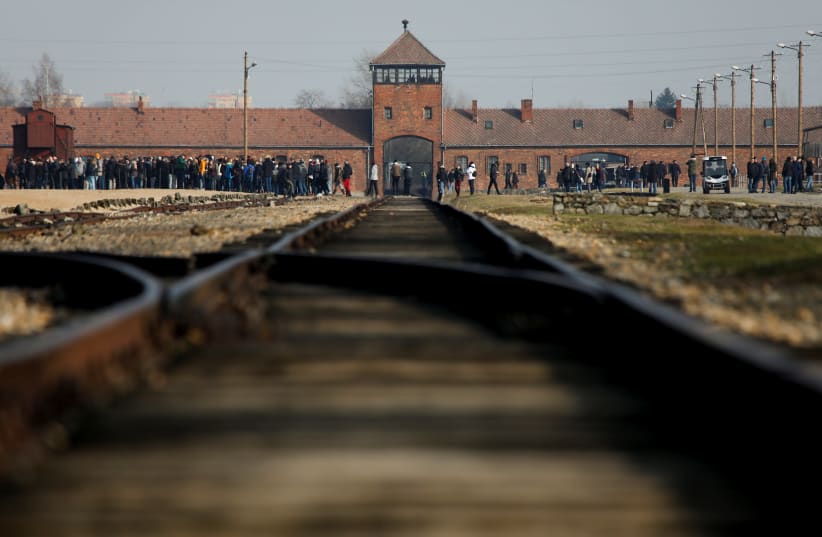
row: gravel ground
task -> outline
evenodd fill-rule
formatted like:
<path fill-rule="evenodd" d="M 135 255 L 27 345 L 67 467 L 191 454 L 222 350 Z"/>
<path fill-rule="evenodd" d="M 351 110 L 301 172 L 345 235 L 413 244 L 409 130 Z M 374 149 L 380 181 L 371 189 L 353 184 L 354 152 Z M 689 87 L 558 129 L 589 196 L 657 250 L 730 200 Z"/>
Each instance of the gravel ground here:
<path fill-rule="evenodd" d="M 743 284 L 736 286 L 684 282 L 656 267 L 648 266 L 625 255 L 624 249 L 606 237 L 593 236 L 558 228 L 552 219 L 518 216 L 493 215 L 515 225 L 535 231 L 560 246 L 603 267 L 606 276 L 644 290 L 655 297 L 677 305 L 690 314 L 749 335 L 796 347 L 822 347 L 822 290 L 816 285 L 781 285 L 777 282 L 766 282 L 754 287 Z M 80 250 L 131 255 L 160 256 L 182 256 L 218 250 L 222 245 L 242 240 L 263 230 L 280 228 L 309 220 L 319 214 L 337 212 L 365 201 L 362 195 L 349 197 L 300 198 L 283 206 L 187 213 L 182 215 L 145 214 L 134 218 L 94 225 L 66 227 L 36 236 L 0 240 L 0 251 L 63 251 Z M 0 208 L 5 209 L 23 203 L 36 210 L 62 209 L 69 210 L 93 200 L 136 196 L 134 191 L 18 191 L 0 190 Z M 822 205 L 822 195 L 816 193 L 789 195 L 735 193 L 729 196 L 715 193 L 709 195 L 724 200 L 733 199 L 770 204 Z M 139 197 L 159 199 L 175 192 L 173 190 L 140 191 Z M 18 303 L 11 300 L 1 300 L 0 319 L 10 319 L 3 303 Z M 184 195 L 208 195 L 214 192 L 180 191 Z M 702 197 L 703 193 L 677 192 L 676 195 Z M 18 318 L 25 317 L 15 305 Z"/>

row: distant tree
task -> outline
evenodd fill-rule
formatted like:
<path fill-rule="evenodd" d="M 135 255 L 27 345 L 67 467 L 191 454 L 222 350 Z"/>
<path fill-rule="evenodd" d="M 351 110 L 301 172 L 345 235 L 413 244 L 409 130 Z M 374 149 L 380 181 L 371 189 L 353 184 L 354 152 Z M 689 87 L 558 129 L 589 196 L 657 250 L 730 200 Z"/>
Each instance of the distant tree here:
<path fill-rule="evenodd" d="M 22 93 L 22 98 L 30 104 L 35 100 L 42 99 L 45 108 L 61 105 L 60 96 L 64 95 L 63 82 L 63 77 L 57 70 L 54 63 L 47 53 L 43 53 L 39 63 L 33 66 L 33 72 L 34 76 L 33 80 L 27 79 L 23 80 Z"/>
<path fill-rule="evenodd" d="M 371 108 L 373 103 L 372 84 L 372 77 L 369 66 L 372 60 L 376 55 L 374 53 L 364 50 L 359 57 L 354 58 L 355 66 L 355 70 L 353 75 L 345 81 L 345 84 L 341 91 L 341 106 L 344 108 L 353 108 L 358 109 L 367 108 Z"/>
<path fill-rule="evenodd" d="M 309 109 L 328 108 L 332 106 L 331 102 L 326 97 L 322 90 L 301 90 L 295 99 L 295 105 L 299 108 Z"/>
<path fill-rule="evenodd" d="M 458 90 L 456 94 L 454 94 L 452 88 L 444 82 L 443 85 L 443 107 L 446 109 L 463 109 L 469 107 L 471 102 L 468 96 L 462 90 Z"/>
<path fill-rule="evenodd" d="M 10 79 L 4 72 L 0 72 L 0 106 L 13 106 L 17 101 L 17 92 L 13 82 Z"/>
<path fill-rule="evenodd" d="M 673 92 L 670 88 L 666 87 L 664 91 L 660 94 L 659 94 L 655 100 L 655 107 L 658 109 L 670 109 L 675 108 L 677 99 L 676 95 Z"/>

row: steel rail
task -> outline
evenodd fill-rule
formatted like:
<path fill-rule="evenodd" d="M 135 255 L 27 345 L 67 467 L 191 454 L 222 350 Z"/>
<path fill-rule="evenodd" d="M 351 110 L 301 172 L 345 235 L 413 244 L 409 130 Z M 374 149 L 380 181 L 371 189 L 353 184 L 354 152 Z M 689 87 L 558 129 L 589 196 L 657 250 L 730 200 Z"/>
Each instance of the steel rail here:
<path fill-rule="evenodd" d="M 161 318 L 162 287 L 155 278 L 129 265 L 106 259 L 66 255 L 0 253 L 0 263 L 6 268 L 0 276 L 0 285 L 30 288 L 59 287 L 63 303 L 75 311 L 71 318 L 31 337 L 19 337 L 0 342 L 0 452 L 13 453 L 28 443 L 35 442 L 42 429 L 76 407 L 107 399 L 113 394 L 133 387 L 135 377 L 146 373 L 159 364 L 163 340 Z M 0 456 L 0 474 L 11 459 Z"/>

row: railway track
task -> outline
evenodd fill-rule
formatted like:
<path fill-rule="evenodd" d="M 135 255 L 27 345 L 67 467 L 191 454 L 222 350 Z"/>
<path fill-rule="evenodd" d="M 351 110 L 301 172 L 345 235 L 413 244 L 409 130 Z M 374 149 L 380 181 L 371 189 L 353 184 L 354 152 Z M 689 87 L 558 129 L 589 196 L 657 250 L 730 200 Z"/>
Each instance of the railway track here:
<path fill-rule="evenodd" d="M 375 201 L 298 229 L 267 233 L 221 257 L 168 271 L 151 270 L 163 284 L 162 307 L 152 322 L 170 333 L 155 340 L 180 346 L 159 381 L 113 405 L 88 414 L 71 438 L 72 447 L 12 480 L 0 497 L 0 528 L 4 535 L 506 535 L 786 535 L 819 533 L 814 495 L 801 492 L 820 479 L 818 418 L 822 401 L 822 384 L 782 351 L 725 333 L 716 333 L 670 309 L 580 272 L 567 263 L 510 239 L 481 220 L 416 198 Z"/>

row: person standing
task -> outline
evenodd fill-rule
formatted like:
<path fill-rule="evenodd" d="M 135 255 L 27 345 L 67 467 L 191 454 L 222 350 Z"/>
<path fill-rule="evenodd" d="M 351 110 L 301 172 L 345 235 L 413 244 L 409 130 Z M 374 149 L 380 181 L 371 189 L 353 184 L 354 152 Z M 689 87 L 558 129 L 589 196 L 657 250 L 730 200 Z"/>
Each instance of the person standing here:
<path fill-rule="evenodd" d="M 778 178 L 777 177 L 777 164 L 774 158 L 772 156 L 768 164 L 768 189 L 770 193 L 775 193 L 777 185 Z"/>
<path fill-rule="evenodd" d="M 5 188 L 13 189 L 17 187 L 17 167 L 14 162 L 12 157 L 9 157 L 6 168 L 6 183 Z"/>
<path fill-rule="evenodd" d="M 657 180 L 658 170 L 657 163 L 653 160 L 647 165 L 647 177 L 649 192 L 650 193 L 655 195 L 657 192 Z"/>
<path fill-rule="evenodd" d="M 469 163 L 469 164 L 465 172 L 465 178 L 467 179 L 469 187 L 470 195 L 473 195 L 475 191 L 475 184 L 474 182 L 476 178 L 476 167 L 473 161 Z"/>
<path fill-rule="evenodd" d="M 604 166 L 597 162 L 595 170 L 595 181 L 596 189 L 600 192 L 602 192 L 606 179 L 606 174 Z"/>
<path fill-rule="evenodd" d="M 366 196 L 370 195 L 374 198 L 378 198 L 379 169 L 376 162 L 372 164 L 371 170 L 369 175 L 368 188 L 366 192 Z"/>
<path fill-rule="evenodd" d="M 806 185 L 805 190 L 808 192 L 813 192 L 813 180 L 815 172 L 814 164 L 812 158 L 807 158 L 805 168 L 806 181 Z"/>
<path fill-rule="evenodd" d="M 392 189 L 392 195 L 396 196 L 399 195 L 399 184 L 402 173 L 402 167 L 396 159 L 392 164 L 390 172 L 391 177 Z"/>
<path fill-rule="evenodd" d="M 410 164 L 406 164 L 403 170 L 403 194 L 407 196 L 411 196 L 411 186 L 413 179 L 413 169 Z"/>
<path fill-rule="evenodd" d="M 546 188 L 547 186 L 547 177 L 545 169 L 540 169 L 538 173 L 538 188 Z"/>
<path fill-rule="evenodd" d="M 804 175 L 804 171 L 803 160 L 805 159 L 794 157 L 792 165 L 793 167 L 792 176 L 795 178 L 792 184 L 792 193 L 796 194 L 798 190 L 804 190 L 804 185 L 802 179 Z"/>
<path fill-rule="evenodd" d="M 689 159 L 687 163 L 687 170 L 689 181 L 689 192 L 696 192 L 696 185 L 697 165 L 695 156 L 692 155 Z"/>
<path fill-rule="evenodd" d="M 492 185 L 499 196 L 500 192 L 497 183 L 498 168 L 497 162 L 492 162 L 489 172 L 489 184 L 487 190 L 487 194 L 490 195 Z"/>
<path fill-rule="evenodd" d="M 585 187 L 590 194 L 592 187 L 593 181 L 595 174 L 595 169 L 590 163 L 586 163 L 584 174 L 585 180 Z"/>
<path fill-rule="evenodd" d="M 504 190 L 509 190 L 513 188 L 511 180 L 512 176 L 512 170 L 510 166 L 506 168 L 504 175 L 505 182 L 504 186 Z"/>
<path fill-rule="evenodd" d="M 791 193 L 792 173 L 792 161 L 790 156 L 787 156 L 783 164 L 782 170 L 783 182 L 783 193 Z"/>

